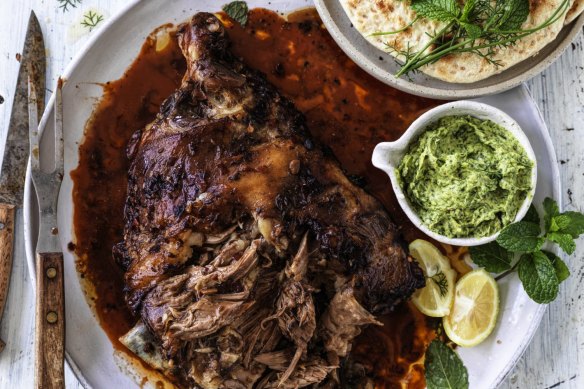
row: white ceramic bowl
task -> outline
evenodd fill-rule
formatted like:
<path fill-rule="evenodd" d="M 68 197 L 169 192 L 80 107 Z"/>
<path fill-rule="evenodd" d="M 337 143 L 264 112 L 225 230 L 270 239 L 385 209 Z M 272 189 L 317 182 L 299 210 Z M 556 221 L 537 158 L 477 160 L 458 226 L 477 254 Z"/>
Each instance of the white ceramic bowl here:
<path fill-rule="evenodd" d="M 450 238 L 430 230 L 422 221 L 413 208 L 403 191 L 396 176 L 396 170 L 410 143 L 418 138 L 425 130 L 427 126 L 445 116 L 460 115 L 470 115 L 479 119 L 490 120 L 508 130 L 515 137 L 526 152 L 533 165 L 531 180 L 531 191 L 526 197 L 516 216 L 515 221 L 521 220 L 527 212 L 532 201 L 537 181 L 537 162 L 529 140 L 515 120 L 499 109 L 489 105 L 472 101 L 460 100 L 435 107 L 424 114 L 414 121 L 403 135 L 396 142 L 383 142 L 378 144 L 373 151 L 372 162 L 374 166 L 386 172 L 390 178 L 394 192 L 401 207 L 414 225 L 431 238 L 443 243 L 460 246 L 474 246 L 487 243 L 496 239 L 499 232 L 488 237 L 474 238 Z"/>

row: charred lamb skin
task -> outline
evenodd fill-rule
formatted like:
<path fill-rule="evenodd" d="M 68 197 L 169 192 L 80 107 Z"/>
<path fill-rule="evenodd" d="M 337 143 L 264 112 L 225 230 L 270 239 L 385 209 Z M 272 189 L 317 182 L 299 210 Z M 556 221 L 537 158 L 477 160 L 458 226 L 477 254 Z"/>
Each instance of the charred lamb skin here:
<path fill-rule="evenodd" d="M 163 104 L 156 119 L 134 135 L 128 147 L 129 169 L 125 219 L 124 240 L 114 247 L 114 256 L 125 271 L 126 303 L 158 341 L 162 357 L 188 386 L 205 388 L 302 387 L 320 383 L 338 384 L 336 370 L 363 326 L 379 324 L 373 315 L 384 313 L 425 284 L 419 266 L 409 257 L 394 225 L 380 203 L 347 179 L 336 160 L 312 140 L 302 114 L 255 70 L 249 68 L 231 54 L 226 30 L 214 14 L 200 13 L 179 28 L 178 41 L 189 66 L 180 87 Z"/>

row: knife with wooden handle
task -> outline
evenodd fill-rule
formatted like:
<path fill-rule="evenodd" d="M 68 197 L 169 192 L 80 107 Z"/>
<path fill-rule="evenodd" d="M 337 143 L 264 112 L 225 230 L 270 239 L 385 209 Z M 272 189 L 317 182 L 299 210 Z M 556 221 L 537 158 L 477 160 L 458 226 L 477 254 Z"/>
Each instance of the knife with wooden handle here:
<path fill-rule="evenodd" d="M 29 146 L 28 83 L 32 83 L 37 92 L 36 105 L 37 119 L 44 109 L 46 63 L 44 42 L 40 26 L 35 14 L 31 12 L 23 50 L 21 55 L 20 66 L 13 102 L 6 143 L 0 173 L 0 319 L 2 316 L 8 293 L 8 288 L 12 266 L 14 229 L 14 220 L 18 209 L 22 207 L 25 177 L 29 153 Z M 0 353 L 6 345 L 0 338 Z"/>
<path fill-rule="evenodd" d="M 29 122 L 31 174 L 39 205 L 39 232 L 36 250 L 36 321 L 35 334 L 36 356 L 35 368 L 37 389 L 64 388 L 65 299 L 64 301 L 63 255 L 58 234 L 57 215 L 58 198 L 64 171 L 63 150 L 63 129 L 62 82 L 60 78 L 55 92 L 54 117 L 54 141 L 55 149 L 53 171 L 45 172 L 40 166 L 41 149 L 39 129 L 35 115 L 36 95 L 35 85 L 29 82 Z"/>

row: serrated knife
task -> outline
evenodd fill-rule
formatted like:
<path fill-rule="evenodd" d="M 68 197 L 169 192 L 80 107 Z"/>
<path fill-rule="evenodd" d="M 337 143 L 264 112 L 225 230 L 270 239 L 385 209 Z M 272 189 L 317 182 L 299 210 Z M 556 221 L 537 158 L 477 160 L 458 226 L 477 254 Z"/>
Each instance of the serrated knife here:
<path fill-rule="evenodd" d="M 21 56 L 19 70 L 5 147 L 0 174 L 0 320 L 2 316 L 7 296 L 12 265 L 13 255 L 14 221 L 17 208 L 22 208 L 25 176 L 29 153 L 29 146 L 28 83 L 32 83 L 37 91 L 37 102 L 36 107 L 39 118 L 44 109 L 46 63 L 44 42 L 40 26 L 35 14 L 31 12 L 23 50 Z M 0 353 L 6 345 L 0 338 Z"/>

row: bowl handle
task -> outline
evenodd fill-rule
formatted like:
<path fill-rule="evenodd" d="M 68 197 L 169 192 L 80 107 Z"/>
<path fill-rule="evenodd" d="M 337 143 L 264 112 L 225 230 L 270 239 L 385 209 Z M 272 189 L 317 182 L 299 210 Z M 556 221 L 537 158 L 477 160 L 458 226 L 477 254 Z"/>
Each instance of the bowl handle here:
<path fill-rule="evenodd" d="M 376 145 L 372 155 L 372 164 L 376 167 L 385 171 L 388 173 L 392 170 L 398 165 L 400 160 L 403 155 L 404 149 L 396 142 L 383 142 Z"/>

